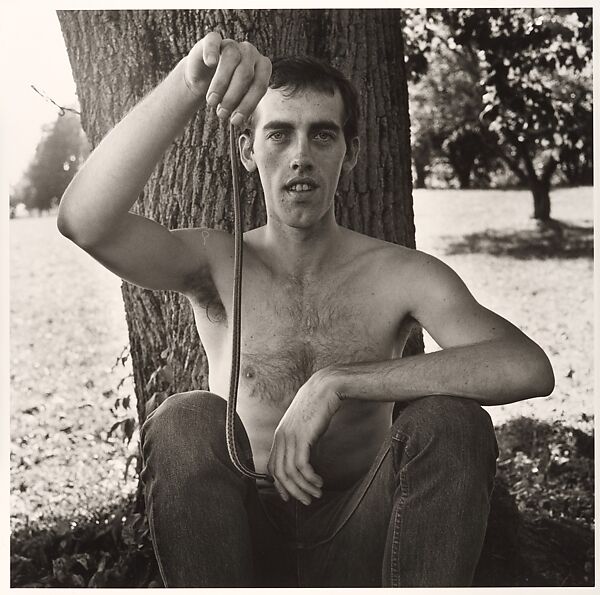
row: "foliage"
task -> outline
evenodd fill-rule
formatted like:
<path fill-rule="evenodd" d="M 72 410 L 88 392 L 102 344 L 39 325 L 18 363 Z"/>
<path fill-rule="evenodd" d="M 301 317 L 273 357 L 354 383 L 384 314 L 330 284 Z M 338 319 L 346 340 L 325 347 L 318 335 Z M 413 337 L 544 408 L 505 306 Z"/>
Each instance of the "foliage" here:
<path fill-rule="evenodd" d="M 492 165 L 490 151 L 503 161 L 522 183 L 534 191 L 536 218 L 549 218 L 548 189 L 558 166 L 563 178 L 571 183 L 590 183 L 592 172 L 592 25 L 590 9 L 478 8 L 478 9 L 413 10 L 403 31 L 407 42 L 407 53 L 422 53 L 429 66 L 426 71 L 416 56 L 409 57 L 407 64 L 416 64 L 412 71 L 413 89 L 418 99 L 412 111 L 417 156 L 423 152 L 419 144 L 428 143 L 435 151 L 440 149 L 439 137 L 449 139 L 444 153 L 449 159 L 452 144 L 462 137 L 467 125 L 474 145 L 469 150 L 485 158 L 484 167 Z M 432 127 L 422 106 L 427 100 L 439 123 Z"/>
<path fill-rule="evenodd" d="M 413 69 L 409 85 L 413 163 L 416 171 L 416 187 L 425 187 L 425 176 L 430 172 L 434 159 L 442 158 L 448 161 L 457 177 L 461 188 L 469 187 L 473 173 L 479 185 L 485 184 L 489 179 L 489 172 L 495 168 L 494 157 L 495 136 L 482 126 L 478 116 L 484 108 L 480 84 L 479 62 L 475 54 L 465 51 L 457 51 L 457 47 L 452 40 L 452 32 L 445 23 L 431 15 L 431 10 L 412 10 L 404 31 L 409 43 L 410 66 L 415 69 L 416 56 L 426 57 L 427 68 L 420 72 Z M 428 39 L 428 44 L 424 49 L 423 38 Z"/>
<path fill-rule="evenodd" d="M 499 473 L 505 479 L 516 499 L 519 510 L 533 516 L 545 516 L 557 519 L 567 518 L 577 522 L 590 529 L 594 529 L 594 435 L 562 424 L 558 421 L 548 423 L 525 417 L 519 417 L 497 428 L 498 441 L 502 446 L 502 455 L 498 463 Z"/>
<path fill-rule="evenodd" d="M 11 536 L 11 587 L 94 587 L 98 588 L 115 587 L 151 587 L 162 586 L 151 544 L 148 525 L 145 518 L 133 512 L 134 500 L 130 498 L 97 512 L 92 518 L 61 520 L 53 528 L 37 529 L 23 529 Z"/>
<path fill-rule="evenodd" d="M 591 63 L 591 10 L 525 9 L 461 9 L 450 14 L 453 24 L 454 39 L 458 45 L 467 47 L 479 57 L 482 74 L 482 84 L 487 92 L 483 96 L 485 107 L 481 115 L 489 129 L 498 135 L 502 157 L 519 178 L 530 185 L 535 181 L 548 185 L 556 167 L 571 149 L 584 149 L 582 133 L 591 126 L 592 110 Z"/>
<path fill-rule="evenodd" d="M 132 397 L 130 390 L 123 394 L 123 389 L 126 385 L 127 380 L 133 377 L 132 373 L 128 371 L 127 363 L 130 358 L 130 354 L 129 345 L 127 344 L 116 359 L 110 371 L 114 371 L 116 368 L 123 367 L 129 372 L 119 380 L 116 389 L 116 395 L 111 412 L 116 419 L 107 434 L 107 438 L 110 438 L 117 430 L 121 431 L 123 440 L 130 444 L 138 425 L 137 417 L 131 413 Z M 134 455 L 129 456 L 126 468 L 127 469 Z M 135 396 L 133 398 L 135 402 Z"/>
<path fill-rule="evenodd" d="M 45 127 L 43 136 L 36 150 L 35 155 L 19 183 L 11 194 L 11 204 L 24 203 L 28 209 L 48 210 L 58 204 L 64 191 L 89 152 L 87 141 L 80 124 L 79 116 L 71 112 L 65 112 L 63 116 L 58 116 L 53 124 Z"/>

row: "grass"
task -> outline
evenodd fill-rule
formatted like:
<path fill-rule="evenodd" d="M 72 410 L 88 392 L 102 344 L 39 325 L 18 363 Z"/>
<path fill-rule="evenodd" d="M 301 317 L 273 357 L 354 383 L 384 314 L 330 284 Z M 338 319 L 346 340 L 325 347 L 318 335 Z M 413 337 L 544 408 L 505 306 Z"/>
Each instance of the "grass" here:
<path fill-rule="evenodd" d="M 486 408 L 496 425 L 520 415 L 553 421 L 557 419 L 586 431 L 591 431 L 593 424 L 593 365 L 594 343 L 593 310 L 593 248 L 591 234 L 593 223 L 592 188 L 555 189 L 552 194 L 553 217 L 564 224 L 565 248 L 558 249 L 556 256 L 551 256 L 549 234 L 538 230 L 530 215 L 532 208 L 531 194 L 526 191 L 500 191 L 418 190 L 414 192 L 414 202 L 417 247 L 440 258 L 458 272 L 479 302 L 508 319 L 542 346 L 551 359 L 556 377 L 556 387 L 551 397 Z M 433 350 L 437 346 L 426 336 L 426 350 Z"/>
<path fill-rule="evenodd" d="M 127 446 L 118 433 L 108 435 L 113 423 L 131 414 L 122 408 L 115 409 L 115 399 L 133 395 L 129 379 L 117 388 L 130 372 L 129 361 L 113 365 L 128 340 L 118 279 L 58 234 L 53 216 L 10 221 L 11 515 L 13 578 L 19 585 L 50 586 L 147 586 L 154 575 L 143 562 L 151 558 L 144 529 L 136 525 L 139 519 L 123 517 L 137 485 L 133 462 L 125 478 L 126 461 L 137 453 L 137 436 Z M 488 409 L 498 429 L 504 473 L 512 481 L 526 481 L 516 489 L 520 508 L 560 518 L 566 514 L 586 527 L 593 527 L 593 452 L 582 459 L 574 441 L 585 442 L 593 430 L 593 405 L 592 192 L 589 187 L 553 191 L 553 215 L 565 224 L 566 247 L 553 254 L 551 242 L 530 221 L 531 199 L 528 192 L 418 190 L 414 194 L 417 247 L 441 258 L 460 274 L 480 302 L 504 316 L 531 335 L 550 355 L 558 380 L 553 396 Z M 546 450 L 527 450 L 532 435 L 546 435 Z M 427 350 L 437 348 L 430 338 L 426 339 Z M 133 535 L 144 535 L 142 549 Z M 147 570 L 131 573 L 136 564 Z M 530 422 L 517 421 L 524 415 Z"/>
<path fill-rule="evenodd" d="M 134 440 L 129 448 L 117 435 L 109 438 L 108 433 L 116 418 L 111 411 L 114 405 L 116 388 L 121 378 L 130 372 L 125 366 L 110 370 L 128 340 L 119 288 L 120 281 L 59 234 L 53 216 L 12 220 L 10 226 L 11 303 L 10 308 L 11 444 L 11 530 L 53 524 L 55 519 L 74 519 L 79 516 L 88 517 L 108 503 L 135 489 L 136 478 L 124 479 L 125 461 L 135 448 Z M 125 384 L 121 392 L 125 395 L 131 387 Z"/>

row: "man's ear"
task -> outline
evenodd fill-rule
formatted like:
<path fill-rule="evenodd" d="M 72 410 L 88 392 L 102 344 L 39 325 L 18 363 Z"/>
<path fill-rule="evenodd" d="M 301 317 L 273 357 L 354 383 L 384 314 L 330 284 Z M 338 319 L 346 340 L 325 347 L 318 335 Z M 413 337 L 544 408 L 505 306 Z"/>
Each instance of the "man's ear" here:
<path fill-rule="evenodd" d="M 360 142 L 358 137 L 354 137 L 347 148 L 346 153 L 342 166 L 342 173 L 345 174 L 349 173 L 356 165 L 360 148 Z"/>
<path fill-rule="evenodd" d="M 256 171 L 257 167 L 256 163 L 254 159 L 253 146 L 253 142 L 251 137 L 248 133 L 244 133 L 240 135 L 238 141 L 239 145 L 239 149 L 241 160 L 244 166 L 248 172 L 252 172 Z"/>

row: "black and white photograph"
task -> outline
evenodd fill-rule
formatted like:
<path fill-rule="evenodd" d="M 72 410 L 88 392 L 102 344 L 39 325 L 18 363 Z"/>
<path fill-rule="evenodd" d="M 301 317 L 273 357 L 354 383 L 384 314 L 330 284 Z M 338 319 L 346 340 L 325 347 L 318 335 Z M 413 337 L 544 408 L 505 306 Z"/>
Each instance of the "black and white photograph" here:
<path fill-rule="evenodd" d="M 593 12 L 591 3 L 520 7 L 486 3 L 474 7 L 118 8 L 5 7 L 1 26 L 4 64 L 2 177 L 7 191 L 7 458 L 10 588 L 442 588 L 595 587 L 594 298 Z"/>

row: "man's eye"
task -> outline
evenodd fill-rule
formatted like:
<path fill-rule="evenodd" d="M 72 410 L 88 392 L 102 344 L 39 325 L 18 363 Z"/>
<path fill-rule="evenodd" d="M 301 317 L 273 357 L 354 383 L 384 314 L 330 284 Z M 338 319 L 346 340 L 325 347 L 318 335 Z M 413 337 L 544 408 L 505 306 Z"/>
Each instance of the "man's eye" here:
<path fill-rule="evenodd" d="M 316 134 L 316 136 L 317 140 L 322 141 L 327 141 L 331 140 L 335 137 L 334 136 L 331 132 L 327 131 L 321 131 Z"/>
<path fill-rule="evenodd" d="M 268 136 L 268 139 L 276 141 L 282 141 L 285 137 L 285 136 L 284 132 L 280 131 L 273 131 L 275 132 L 271 132 Z"/>

